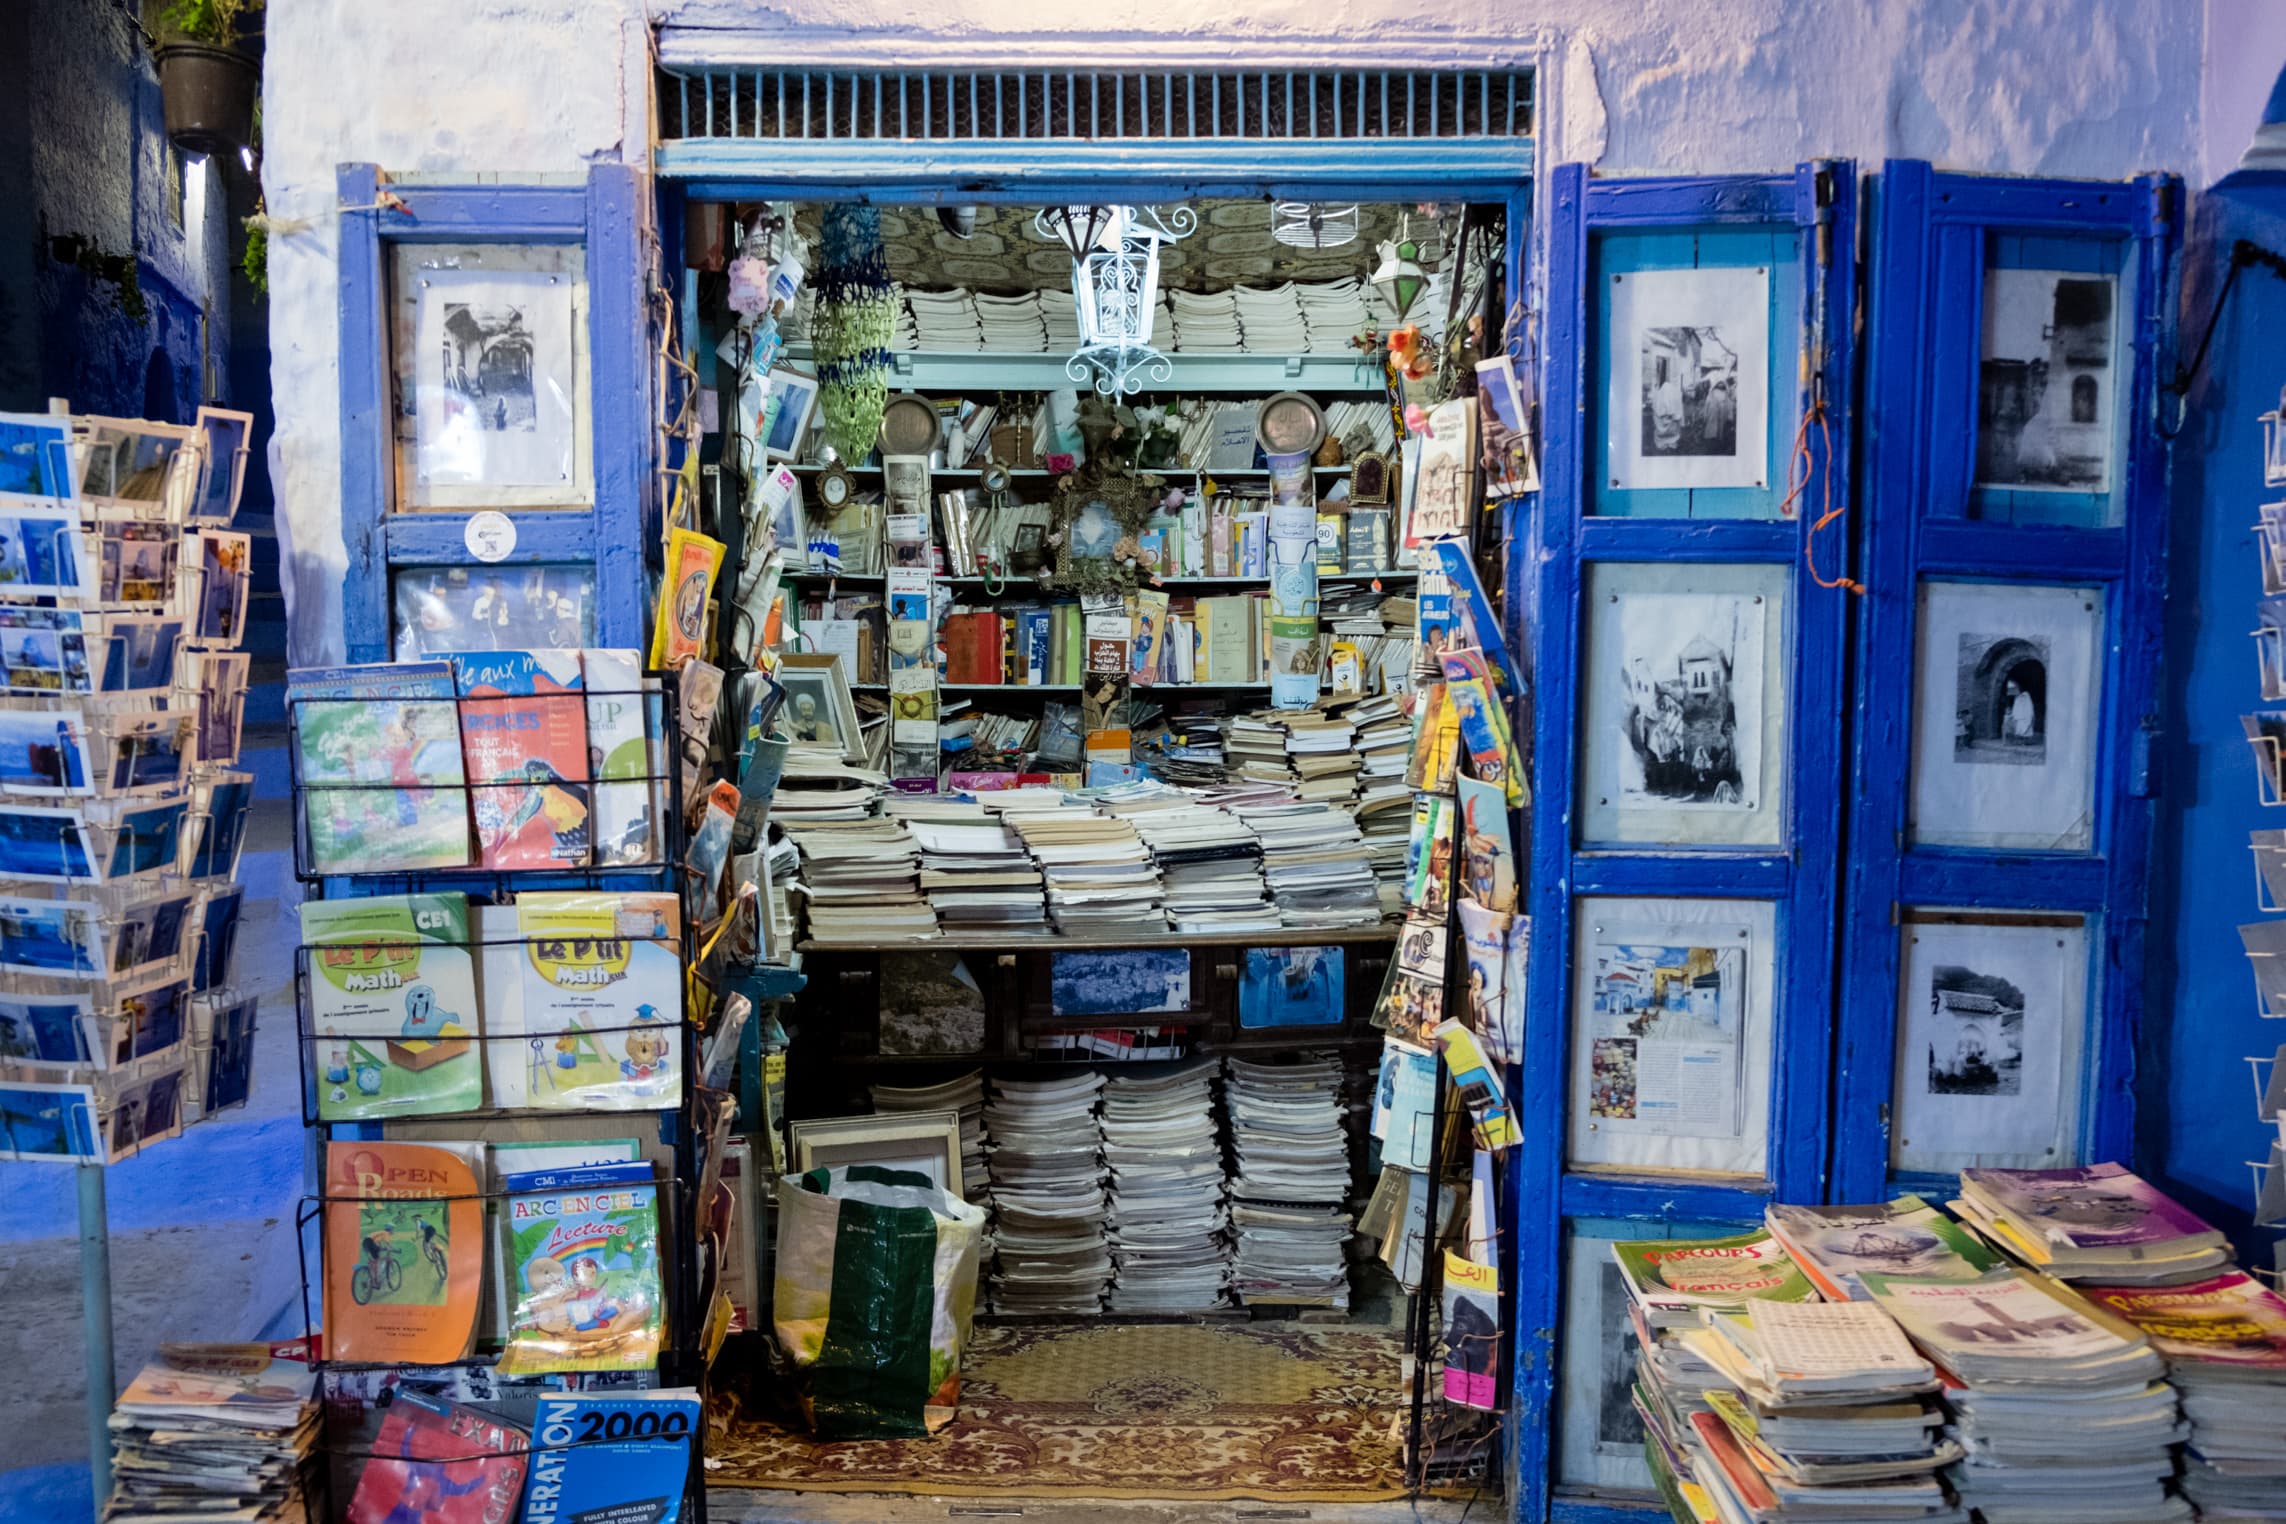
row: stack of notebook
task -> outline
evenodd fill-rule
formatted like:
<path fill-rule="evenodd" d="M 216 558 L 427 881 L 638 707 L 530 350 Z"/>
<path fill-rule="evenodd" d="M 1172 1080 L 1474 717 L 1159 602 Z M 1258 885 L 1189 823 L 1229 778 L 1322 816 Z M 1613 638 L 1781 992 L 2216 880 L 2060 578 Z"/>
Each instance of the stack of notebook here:
<path fill-rule="evenodd" d="M 1138 927 L 1165 928 L 1160 871 L 1132 823 L 1078 808 L 1009 813 L 1006 817 L 1044 874 L 1048 909 L 1058 931 L 1067 935 L 1131 935 Z"/>
<path fill-rule="evenodd" d="M 1360 760 L 1354 750 L 1356 726 L 1347 719 L 1318 710 L 1275 712 L 1275 721 L 1283 731 L 1288 765 L 1294 775 L 1296 796 L 1304 800 L 1346 803 L 1358 794 Z"/>
<path fill-rule="evenodd" d="M 984 1157 L 984 1083 L 981 1069 L 948 1081 L 924 1087 L 899 1087 L 877 1084 L 870 1086 L 870 1095 L 876 1114 L 955 1110 L 959 1113 L 962 1174 L 960 1196 L 979 1204 L 989 1201 L 989 1188 Z"/>
<path fill-rule="evenodd" d="M 1105 1160 L 1111 1172 L 1110 1231 L 1114 1278 L 1109 1305 L 1116 1312 L 1169 1313 L 1206 1310 L 1226 1304 L 1230 1265 L 1224 1233 L 1228 1223 L 1222 1153 L 1212 1094 L 1220 1063 L 1205 1059 L 1156 1074 L 1121 1072 L 1105 1082 L 1101 1117 Z"/>
<path fill-rule="evenodd" d="M 939 934 L 938 922 L 918 883 L 920 851 L 911 833 L 894 817 L 798 823 L 780 818 L 780 823 L 801 856 L 800 892 L 806 904 L 810 938 L 817 940 L 861 942 L 934 937 Z"/>
<path fill-rule="evenodd" d="M 1299 780 L 1289 757 L 1285 728 L 1264 714 L 1231 716 L 1224 724 L 1226 771 L 1231 780 L 1292 786 Z"/>
<path fill-rule="evenodd" d="M 308 1517 L 306 1483 L 320 1428 L 315 1373 L 307 1364 L 272 1356 L 269 1346 L 258 1344 L 166 1344 L 119 1397 L 108 1421 L 113 1453 L 113 1490 L 103 1509 L 104 1519 L 166 1521 L 189 1519 L 299 1521 Z"/>
<path fill-rule="evenodd" d="M 2122 1166 L 2106 1163 L 2086 1167 L 2046 1170 L 1970 1169 L 1962 1171 L 1962 1197 L 1954 1208 L 2003 1250 L 2037 1269 L 2065 1280 L 2099 1280 L 2112 1284 L 2167 1284 L 2206 1277 L 2229 1263 L 2230 1252 L 2224 1235 Z"/>
<path fill-rule="evenodd" d="M 1260 844 L 1235 815 L 1202 802 L 1192 794 L 1148 781 L 1108 790 L 1098 801 L 1107 812 L 1132 823 L 1150 851 L 1162 877 L 1166 915 L 1177 932 L 1216 932 L 1273 930 L 1280 925 L 1278 913 L 1265 897 Z"/>
<path fill-rule="evenodd" d="M 1095 1106 L 1105 1078 L 1092 1070 L 1038 1082 L 993 1081 L 993 1099 L 986 1107 L 987 1159 L 994 1213 L 994 1266 L 990 1294 L 994 1311 L 1007 1313 L 1092 1313 L 1100 1310 L 1112 1269 L 1107 1240 L 1107 1170 L 1101 1159 L 1102 1130 Z"/>
<path fill-rule="evenodd" d="M 1373 857 L 1354 818 L 1346 811 L 1318 802 L 1241 802 L 1234 811 L 1262 845 L 1265 881 L 1285 928 L 1315 929 L 1379 923 L 1382 911 Z"/>
<path fill-rule="evenodd" d="M 1339 1059 L 1320 1057 L 1283 1065 L 1228 1060 L 1225 1099 L 1232 1130 L 1236 1171 L 1231 1184 L 1232 1220 L 1236 1232 L 1235 1291 L 1246 1304 L 1299 1304 L 1347 1309 L 1348 1298 L 1345 1247 L 1353 1228 L 1347 1204 L 1351 1183 L 1351 1164 L 1339 1091 L 1342 1069 Z"/>
<path fill-rule="evenodd" d="M 795 825 L 807 822 L 864 819 L 874 814 L 889 785 L 885 774 L 847 764 L 838 757 L 814 748 L 795 747 L 788 751 L 781 779 L 770 801 L 770 818 L 782 824 Z"/>
<path fill-rule="evenodd" d="M 890 813 L 906 823 L 921 852 L 919 883 L 945 931 L 1046 931 L 1042 876 L 1019 838 L 1006 826 L 1002 817 L 973 804 L 930 796 L 898 795 L 888 803 Z"/>

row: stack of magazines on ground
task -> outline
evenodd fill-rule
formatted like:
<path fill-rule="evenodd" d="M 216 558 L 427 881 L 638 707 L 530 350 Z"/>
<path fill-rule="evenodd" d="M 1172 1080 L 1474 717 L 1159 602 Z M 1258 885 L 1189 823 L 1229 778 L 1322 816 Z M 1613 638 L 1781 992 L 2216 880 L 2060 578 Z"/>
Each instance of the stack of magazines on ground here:
<path fill-rule="evenodd" d="M 1344 1248 L 1354 1226 L 1346 1204 L 1350 1186 L 1350 1165 L 1340 1092 L 1342 1064 L 1334 1058 L 1307 1058 L 1289 1065 L 1260 1064 L 1230 1058 L 1225 1093 L 1233 1133 L 1236 1173 L 1232 1186 L 1232 1221 L 1236 1231 L 1235 1287 L 1242 1303 L 1325 1306 L 1346 1311 L 1349 1292 Z"/>
<path fill-rule="evenodd" d="M 314 1370 L 301 1361 L 273 1357 L 270 1346 L 259 1344 L 166 1344 L 121 1395 L 109 1420 L 113 1446 L 114 1490 L 103 1512 L 107 1520 L 182 1520 L 302 1521 L 307 1517 L 305 1492 L 308 1464 L 318 1437 Z"/>
<path fill-rule="evenodd" d="M 1223 1235 L 1228 1223 L 1221 1146 L 1214 1112 L 1213 1084 L 1221 1065 L 1205 1059 L 1157 1074 L 1122 1073 L 1107 1080 L 1103 1092 L 1102 1124 L 1105 1159 L 1111 1173 L 1110 1212 L 1111 1252 L 1116 1272 L 1109 1303 L 1116 1312 L 1169 1313 L 1205 1310 L 1225 1305 L 1230 1256 Z"/>
<path fill-rule="evenodd" d="M 996 1261 L 991 1296 L 994 1311 L 1006 1313 L 1099 1312 L 1112 1270 L 1106 1235 L 1108 1173 L 1101 1159 L 1103 1132 L 1095 1105 L 1105 1077 L 1091 1070 L 1039 1082 L 993 1081 L 993 1099 L 985 1111 L 995 1224 Z"/>

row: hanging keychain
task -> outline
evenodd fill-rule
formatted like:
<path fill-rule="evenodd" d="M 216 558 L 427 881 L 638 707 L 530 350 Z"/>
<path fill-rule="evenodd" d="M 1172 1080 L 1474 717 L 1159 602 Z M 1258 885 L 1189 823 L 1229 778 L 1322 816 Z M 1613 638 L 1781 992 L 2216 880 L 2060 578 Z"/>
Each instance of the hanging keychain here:
<path fill-rule="evenodd" d="M 1005 528 L 1006 495 L 1013 483 L 1009 468 L 990 458 L 989 453 L 980 473 L 980 487 L 989 496 L 995 527 Z M 987 595 L 997 597 L 1005 590 L 1009 567 L 1000 537 L 996 534 L 989 551 L 978 554 L 976 571 L 982 578 Z"/>

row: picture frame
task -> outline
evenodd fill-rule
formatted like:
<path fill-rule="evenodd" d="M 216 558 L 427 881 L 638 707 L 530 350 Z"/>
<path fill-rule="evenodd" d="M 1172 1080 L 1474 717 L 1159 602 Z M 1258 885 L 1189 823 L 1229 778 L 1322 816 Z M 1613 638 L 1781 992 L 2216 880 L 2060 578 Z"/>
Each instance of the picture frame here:
<path fill-rule="evenodd" d="M 935 1186 L 957 1197 L 964 1193 L 960 1143 L 960 1112 L 948 1109 L 794 1121 L 787 1125 L 793 1173 L 861 1164 L 918 1171 L 927 1175 Z"/>
<path fill-rule="evenodd" d="M 817 406 L 820 387 L 818 376 L 783 365 L 772 367 L 768 374 L 769 385 L 757 434 L 766 461 L 797 461 Z"/>
<path fill-rule="evenodd" d="M 1360 452 L 1351 463 L 1349 501 L 1352 506 L 1388 506 L 1391 498 L 1393 464 L 1388 456 L 1378 451 Z"/>
<path fill-rule="evenodd" d="M 1977 381 L 1977 433 L 1973 485 L 1980 490 L 2107 495 L 2112 490 L 2128 370 L 2121 360 L 2121 294 L 2119 278 L 2110 272 L 1988 267 L 1983 275 L 1982 328 Z"/>
<path fill-rule="evenodd" d="M 495 650 L 583 649 L 595 645 L 595 574 L 593 566 L 554 563 L 529 566 L 401 566 L 391 576 L 395 660 L 412 661 L 435 655 Z"/>
<path fill-rule="evenodd" d="M 865 753 L 849 677 L 838 653 L 793 652 L 780 656 L 777 680 L 787 693 L 777 719 L 777 729 L 796 747 L 831 751 L 849 763 L 863 765 Z"/>
<path fill-rule="evenodd" d="M 1707 266 L 1618 272 L 1609 277 L 1608 377 L 1609 485 L 1612 490 L 1769 488 L 1769 414 L 1773 377 L 1770 352 L 1771 280 L 1768 266 Z"/>

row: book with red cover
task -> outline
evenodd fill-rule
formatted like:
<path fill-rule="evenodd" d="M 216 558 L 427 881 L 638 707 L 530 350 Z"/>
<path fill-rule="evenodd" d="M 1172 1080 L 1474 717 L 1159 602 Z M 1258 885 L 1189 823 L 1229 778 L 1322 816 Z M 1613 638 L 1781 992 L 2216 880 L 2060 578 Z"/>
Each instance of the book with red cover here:
<path fill-rule="evenodd" d="M 1713 1412 L 1698 1412 L 1690 1415 L 1690 1422 L 1701 1440 L 1748 1511 L 1759 1517 L 1763 1511 L 1777 1508 L 1777 1496 L 1748 1457 L 1723 1419 Z"/>
<path fill-rule="evenodd" d="M 2167 1286 L 2109 1286 L 2081 1283 L 2079 1292 L 2138 1327 L 2170 1365 L 2170 1373 L 2180 1379 L 2183 1365 L 2205 1368 L 2196 1374 L 2213 1376 L 2237 1372 L 2259 1377 L 2286 1371 L 2286 1299 L 2236 1269 L 2197 1282 Z"/>
<path fill-rule="evenodd" d="M 528 1439 L 525 1432 L 469 1407 L 438 1401 L 400 1389 L 387 1411 L 347 1510 L 347 1524 L 494 1524 L 512 1517 L 522 1490 L 527 1464 Z"/>
<path fill-rule="evenodd" d="M 578 650 L 467 653 L 455 657 L 464 761 L 484 868 L 527 869 L 586 865 L 590 856 L 592 776 L 584 685 Z"/>
<path fill-rule="evenodd" d="M 999 685 L 1004 679 L 1002 617 L 996 612 L 987 610 L 953 613 L 944 620 L 943 637 L 946 654 L 946 682 L 957 685 Z"/>

